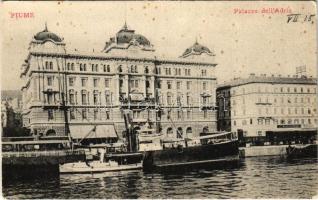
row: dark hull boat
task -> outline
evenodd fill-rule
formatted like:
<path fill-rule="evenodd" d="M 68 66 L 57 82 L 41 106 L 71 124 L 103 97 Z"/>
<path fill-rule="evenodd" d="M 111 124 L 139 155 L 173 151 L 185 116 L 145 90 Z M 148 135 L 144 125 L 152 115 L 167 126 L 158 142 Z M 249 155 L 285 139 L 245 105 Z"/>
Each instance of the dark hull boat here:
<path fill-rule="evenodd" d="M 221 134 L 217 134 L 208 136 L 205 136 L 195 139 L 197 142 L 190 142 L 194 139 L 183 140 L 185 141 L 173 142 L 170 146 L 162 140 L 161 143 L 163 148 L 159 149 L 144 151 L 143 166 L 145 170 L 173 168 L 177 169 L 181 167 L 190 167 L 194 165 L 201 165 L 199 166 L 208 165 L 221 165 L 233 163 L 238 163 L 239 159 L 239 155 L 238 142 L 237 138 L 233 137 L 232 133 L 225 133 Z M 220 139 L 221 136 L 224 139 Z"/>
<path fill-rule="evenodd" d="M 318 158 L 318 154 L 317 150 L 318 148 L 318 144 L 306 144 L 308 145 L 300 146 L 290 146 L 286 148 L 287 156 L 287 158 L 291 159 L 296 158 Z"/>

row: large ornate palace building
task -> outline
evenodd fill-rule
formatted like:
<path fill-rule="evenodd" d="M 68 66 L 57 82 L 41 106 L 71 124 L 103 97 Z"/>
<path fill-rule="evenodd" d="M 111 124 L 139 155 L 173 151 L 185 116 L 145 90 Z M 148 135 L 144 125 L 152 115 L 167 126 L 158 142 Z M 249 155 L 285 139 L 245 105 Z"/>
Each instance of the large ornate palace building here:
<path fill-rule="evenodd" d="M 126 23 L 114 37 L 110 38 L 101 52 L 81 53 L 77 51 L 71 52 L 66 50 L 63 39 L 46 28 L 42 31 L 36 34 L 30 44 L 28 55 L 22 67 L 21 77 L 25 80 L 23 87 L 23 120 L 24 126 L 28 127 L 34 135 L 53 135 L 62 136 L 70 134 L 73 139 L 90 138 L 101 138 L 122 137 L 125 131 L 124 114 L 128 109 L 131 114 L 133 122 L 137 128 L 147 122 L 155 128 L 170 137 L 190 137 L 203 132 L 216 130 L 216 114 L 215 105 L 216 83 L 214 55 L 212 51 L 196 42 L 183 53 L 179 58 L 169 59 L 157 57 L 153 46 L 147 38 L 128 28 Z"/>

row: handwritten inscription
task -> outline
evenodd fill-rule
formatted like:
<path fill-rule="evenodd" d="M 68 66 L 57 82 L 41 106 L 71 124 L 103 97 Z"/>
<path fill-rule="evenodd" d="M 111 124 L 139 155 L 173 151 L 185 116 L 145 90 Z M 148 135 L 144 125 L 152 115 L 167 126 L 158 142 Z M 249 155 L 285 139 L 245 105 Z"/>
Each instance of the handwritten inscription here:
<path fill-rule="evenodd" d="M 303 22 L 315 23 L 314 22 L 314 20 L 313 22 L 315 15 L 316 14 L 306 14 L 308 15 L 300 14 L 290 14 L 288 15 L 287 16 L 287 23 Z"/>

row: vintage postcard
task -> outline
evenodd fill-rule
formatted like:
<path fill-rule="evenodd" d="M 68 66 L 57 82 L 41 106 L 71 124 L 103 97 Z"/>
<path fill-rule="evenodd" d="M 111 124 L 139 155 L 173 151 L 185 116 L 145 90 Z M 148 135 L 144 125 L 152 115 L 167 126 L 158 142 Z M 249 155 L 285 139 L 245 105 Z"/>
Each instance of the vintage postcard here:
<path fill-rule="evenodd" d="M 318 198 L 317 136 L 318 119 L 317 104 L 317 10 L 315 1 L 112 1 L 3 1 L 1 5 L 1 114 L 2 198 L 17 199 L 187 199 L 290 198 Z"/>

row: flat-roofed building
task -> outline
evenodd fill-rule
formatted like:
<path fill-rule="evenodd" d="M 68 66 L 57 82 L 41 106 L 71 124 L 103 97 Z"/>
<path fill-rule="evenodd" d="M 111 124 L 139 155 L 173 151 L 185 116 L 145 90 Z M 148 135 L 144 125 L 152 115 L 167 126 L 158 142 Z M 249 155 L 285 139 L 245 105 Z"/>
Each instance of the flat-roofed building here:
<path fill-rule="evenodd" d="M 317 80 L 313 78 L 293 76 L 292 77 L 270 76 L 263 75 L 259 76 L 255 76 L 255 74 L 251 74 L 248 78 L 239 78 L 218 86 L 217 91 L 217 100 L 219 108 L 218 117 L 218 129 L 237 132 L 239 135 L 244 136 L 247 141 L 265 141 L 288 142 L 287 140 L 293 141 L 306 140 L 316 135 L 318 126 L 317 109 Z"/>

